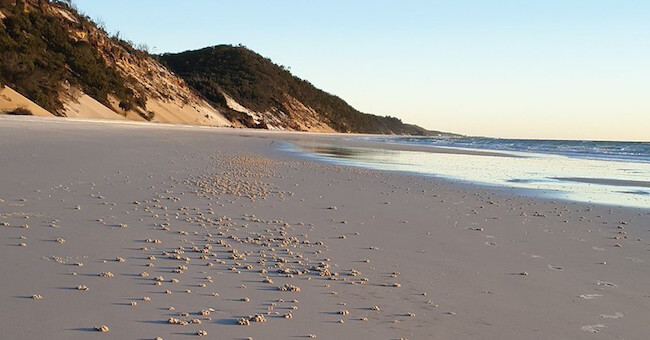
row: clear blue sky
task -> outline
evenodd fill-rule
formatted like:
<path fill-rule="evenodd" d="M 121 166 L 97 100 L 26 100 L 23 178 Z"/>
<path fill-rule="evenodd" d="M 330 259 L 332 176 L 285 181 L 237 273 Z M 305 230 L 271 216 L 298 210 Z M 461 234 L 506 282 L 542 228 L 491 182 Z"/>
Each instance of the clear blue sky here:
<path fill-rule="evenodd" d="M 289 66 L 294 74 L 333 94 L 339 95 L 361 111 L 384 115 L 392 115 L 428 128 L 469 134 L 501 137 L 650 140 L 650 1 L 551 0 L 473 1 L 299 1 L 131 0 L 75 0 L 80 11 L 105 23 L 109 32 L 120 31 L 124 37 L 138 43 L 147 43 L 156 53 L 181 51 L 219 44 L 243 44 L 279 64 Z"/>

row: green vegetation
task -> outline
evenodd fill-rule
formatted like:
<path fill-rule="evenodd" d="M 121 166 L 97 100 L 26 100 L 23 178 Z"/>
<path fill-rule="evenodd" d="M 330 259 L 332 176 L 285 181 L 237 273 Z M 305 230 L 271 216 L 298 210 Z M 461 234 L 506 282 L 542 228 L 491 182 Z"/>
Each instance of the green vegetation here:
<path fill-rule="evenodd" d="M 383 117 L 359 112 L 340 98 L 317 88 L 308 82 L 292 75 L 289 71 L 243 46 L 221 45 L 202 49 L 175 54 L 164 54 L 159 57 L 165 64 L 214 105 L 223 109 L 226 103 L 221 91 L 225 92 L 243 105 L 257 111 L 265 111 L 274 108 L 283 109 L 287 94 L 316 110 L 329 125 L 339 132 L 427 135 L 433 133 L 414 125 L 403 124 L 399 119 L 392 117 Z M 243 115 L 225 110 L 231 120 L 239 120 L 248 126 L 252 123 Z"/>
<path fill-rule="evenodd" d="M 0 25 L 0 81 L 24 95 L 52 113 L 61 114 L 63 106 L 60 97 L 66 83 L 79 88 L 87 94 L 105 105 L 110 105 L 108 96 L 113 94 L 120 102 L 120 107 L 125 110 L 133 109 L 137 106 L 144 106 L 144 96 L 136 94 L 127 86 L 128 81 L 121 76 L 112 65 L 108 65 L 95 46 L 85 40 L 73 38 L 69 32 L 73 29 L 77 31 L 87 31 L 96 25 L 86 17 L 79 15 L 68 3 L 58 1 L 51 5 L 64 8 L 73 14 L 78 20 L 77 24 L 38 8 L 38 6 L 49 6 L 48 1 L 0 0 L 0 9 L 6 16 Z"/>
<path fill-rule="evenodd" d="M 146 110 L 146 89 L 132 77 L 121 75 L 115 62 L 126 57 L 149 58 L 148 47 L 144 45 L 134 48 L 133 43 L 120 37 L 119 32 L 109 37 L 102 23 L 97 24 L 78 12 L 70 0 L 0 0 L 0 9 L 4 17 L 0 22 L 0 86 L 7 85 L 54 114 L 63 115 L 63 101 L 77 88 L 108 107 L 112 107 L 111 97 L 116 98 L 122 111 L 134 110 L 146 120 L 152 120 L 155 113 Z M 228 108 L 224 92 L 244 106 L 260 112 L 288 113 L 280 121 L 279 125 L 301 130 L 301 114 L 289 97 L 293 98 L 316 111 L 318 120 L 341 132 L 426 135 L 435 133 L 413 125 L 405 124 L 395 117 L 383 117 L 359 112 L 340 98 L 318 89 L 308 82 L 292 75 L 288 70 L 244 47 L 222 45 L 178 54 L 166 54 L 156 57 L 184 79 L 188 85 L 219 109 L 229 119 L 248 127 L 266 128 L 266 122 L 257 123 L 249 115 Z"/>

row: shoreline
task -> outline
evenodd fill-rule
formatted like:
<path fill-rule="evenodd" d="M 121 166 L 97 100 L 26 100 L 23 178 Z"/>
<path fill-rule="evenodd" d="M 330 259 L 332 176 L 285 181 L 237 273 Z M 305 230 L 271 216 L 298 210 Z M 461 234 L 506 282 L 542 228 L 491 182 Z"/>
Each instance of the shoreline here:
<path fill-rule="evenodd" d="M 106 324 L 111 338 L 193 338 L 202 330 L 225 339 L 308 338 L 311 333 L 321 339 L 570 338 L 643 338 L 650 330 L 645 319 L 650 302 L 646 281 L 650 278 L 647 223 L 650 211 L 530 198 L 436 178 L 331 165 L 299 159 L 269 145 L 287 135 L 252 131 L 152 127 L 139 132 L 110 124 L 4 119 L 0 119 L 0 160 L 5 176 L 1 179 L 0 228 L 1 313 L 0 326 L 11 339 L 83 339 L 106 337 L 92 328 Z M 189 322 L 186 326 L 168 323 L 171 318 Z M 236 324 L 241 318 L 251 319 L 249 327 Z"/>
<path fill-rule="evenodd" d="M 508 192 L 512 195 L 524 195 L 549 200 L 557 200 L 612 207 L 632 207 L 650 210 L 650 201 L 637 196 L 650 194 L 645 190 L 647 182 L 631 178 L 614 180 L 610 177 L 565 177 L 579 174 L 585 176 L 630 176 L 621 170 L 618 162 L 606 161 L 588 161 L 543 154 L 531 154 L 527 157 L 503 157 L 486 154 L 451 152 L 422 151 L 405 148 L 385 148 L 381 145 L 366 145 L 361 147 L 356 143 L 344 139 L 336 143 L 325 141 L 313 141 L 306 143 L 287 141 L 284 150 L 306 159 L 330 164 L 396 172 L 417 176 L 431 177 L 451 182 L 472 185 L 501 192 Z M 650 172 L 644 163 L 630 163 L 630 170 Z M 550 162 L 564 171 L 564 176 L 548 166 Z M 607 174 L 604 169 L 610 169 Z"/>
<path fill-rule="evenodd" d="M 295 158 L 330 164 L 331 162 L 324 160 L 320 160 L 304 150 L 297 150 L 302 145 L 328 145 L 365 148 L 373 150 L 409 151 L 446 154 L 514 158 L 528 158 L 529 156 L 522 156 L 506 152 L 490 151 L 449 147 L 419 146 L 395 143 L 383 143 L 361 140 L 354 140 L 354 137 L 376 137 L 385 135 L 288 131 L 187 125 L 145 122 L 49 117 L 25 117 L 0 115 L 0 124 L 3 120 L 16 123 L 25 122 L 37 122 L 48 123 L 52 122 L 65 125 L 69 123 L 93 125 L 97 124 L 110 126 L 121 125 L 128 127 L 147 129 L 175 130 L 232 135 L 240 137 L 254 137 L 264 139 L 279 140 L 294 145 L 292 149 L 285 149 L 281 152 L 293 153 Z M 641 207 L 633 207 L 611 203 L 597 202 L 586 202 L 565 197 L 553 196 L 552 192 L 539 191 L 534 189 L 512 187 L 488 183 L 481 183 L 434 174 L 425 174 L 412 171 L 396 171 L 407 176 L 420 176 L 446 182 L 452 185 L 457 185 L 461 187 L 478 187 L 509 196 L 525 196 L 550 202 L 578 203 L 585 205 L 605 208 L 638 210 L 643 212 L 649 209 Z M 570 181 L 589 184 L 602 184 L 607 185 L 615 183 L 624 186 L 635 186 L 640 181 L 618 180 L 603 178 L 580 178 L 576 177 L 566 178 L 559 177 L 553 179 Z M 361 165 L 338 165 L 343 166 L 350 166 L 365 169 L 371 169 Z"/>
<path fill-rule="evenodd" d="M 476 150 L 472 149 L 448 147 L 419 146 L 404 144 L 381 143 L 362 140 L 353 140 L 354 137 L 384 137 L 386 135 L 292 131 L 271 130 L 192 125 L 94 119 L 83 119 L 52 117 L 33 117 L 0 115 L 0 125 L 4 120 L 13 123 L 37 123 L 48 124 L 52 122 L 66 126 L 70 123 L 75 124 L 85 124 L 89 126 L 106 125 L 112 127 L 119 125 L 136 128 L 160 130 L 177 130 L 190 132 L 213 133 L 219 135 L 232 135 L 243 138 L 254 137 L 266 140 L 278 140 L 291 144 L 311 143 L 317 145 L 326 144 L 383 150 L 408 151 L 418 151 L 433 153 L 513 158 L 527 158 L 527 156 L 521 156 L 505 152 Z M 426 178 L 444 182 L 464 189 L 477 187 L 510 197 L 526 196 L 532 199 L 537 199 L 552 203 L 561 202 L 568 204 L 577 204 L 592 207 L 628 210 L 632 212 L 645 213 L 648 209 L 641 207 L 635 207 L 595 202 L 587 202 L 561 197 L 553 197 L 543 193 L 536 194 L 532 189 L 519 188 L 487 183 L 478 183 L 467 180 L 452 178 L 434 174 L 426 174 L 410 171 L 395 171 L 401 175 Z M 635 186 L 640 183 L 645 187 L 646 182 L 600 178 L 560 177 L 554 179 L 590 184 L 613 184 L 625 186 Z M 319 160 L 306 151 L 299 150 L 294 148 L 279 150 L 280 158 L 287 158 L 283 153 L 293 154 L 290 158 L 312 161 L 325 164 L 333 164 L 327 161 Z M 337 165 L 343 167 L 350 166 L 357 169 L 373 170 L 360 165 Z M 382 173 L 388 170 L 374 170 Z"/>
<path fill-rule="evenodd" d="M 280 152 L 290 153 L 296 158 L 303 160 L 344 167 L 349 167 L 366 170 L 370 170 L 385 173 L 393 173 L 409 177 L 416 177 L 444 182 L 449 185 L 468 190 L 479 188 L 507 198 L 522 197 L 552 203 L 577 204 L 583 206 L 614 209 L 627 210 L 632 213 L 650 213 L 650 209 L 641 207 L 599 202 L 587 202 L 560 196 L 553 196 L 554 192 L 535 189 L 513 187 L 501 185 L 454 178 L 435 174 L 427 174 L 414 171 L 402 170 L 380 170 L 362 165 L 342 164 L 335 161 L 322 160 L 308 152 L 294 149 L 284 149 Z M 606 184 L 608 179 L 589 179 L 598 184 Z M 631 181 L 621 181 L 628 184 Z M 345 144 L 342 141 L 340 145 Z M 285 141 L 290 144 L 291 142 Z"/>

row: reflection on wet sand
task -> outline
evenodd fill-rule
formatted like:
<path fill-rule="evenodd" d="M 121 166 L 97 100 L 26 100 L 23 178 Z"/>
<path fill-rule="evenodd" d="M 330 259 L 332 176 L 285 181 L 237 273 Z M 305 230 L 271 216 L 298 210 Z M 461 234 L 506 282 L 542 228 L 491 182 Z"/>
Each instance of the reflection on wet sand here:
<path fill-rule="evenodd" d="M 529 153 L 512 153 L 514 157 L 496 157 L 480 154 L 424 152 L 410 149 L 400 150 L 393 145 L 390 149 L 385 149 L 375 143 L 364 146 L 349 146 L 333 144 L 297 143 L 290 147 L 297 151 L 304 152 L 308 157 L 327 162 L 383 170 L 408 172 L 485 185 L 524 189 L 536 196 L 540 196 L 601 204 L 650 208 L 650 164 L 607 160 L 596 160 L 572 158 L 567 156 Z"/>

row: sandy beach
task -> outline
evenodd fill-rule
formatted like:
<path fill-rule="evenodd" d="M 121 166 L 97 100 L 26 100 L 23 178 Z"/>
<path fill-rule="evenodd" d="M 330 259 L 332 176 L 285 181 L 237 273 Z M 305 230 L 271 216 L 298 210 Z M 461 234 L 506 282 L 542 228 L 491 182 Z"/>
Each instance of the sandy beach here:
<path fill-rule="evenodd" d="M 347 143 L 336 135 L 269 132 L 238 129 L 184 127 L 150 124 L 91 122 L 40 118 L 0 117 L 0 339 L 180 339 L 197 337 L 225 339 L 641 339 L 649 338 L 650 286 L 650 211 L 547 200 L 426 177 L 330 165 L 302 159 L 276 148 L 280 141 Z M 502 156 L 486 152 L 485 157 Z"/>

